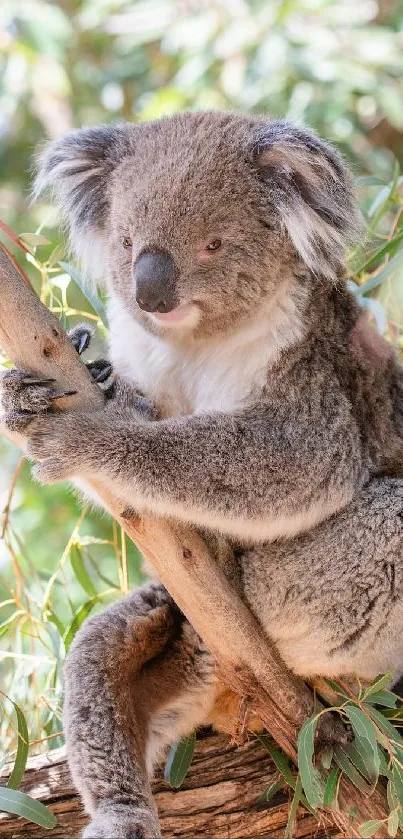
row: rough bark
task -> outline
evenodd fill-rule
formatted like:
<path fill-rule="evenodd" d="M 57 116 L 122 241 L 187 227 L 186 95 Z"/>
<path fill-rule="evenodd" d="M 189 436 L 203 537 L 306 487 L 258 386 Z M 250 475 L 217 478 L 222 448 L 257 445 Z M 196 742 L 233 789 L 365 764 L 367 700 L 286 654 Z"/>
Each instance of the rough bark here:
<path fill-rule="evenodd" d="M 281 790 L 270 802 L 258 801 L 259 797 L 276 776 L 273 764 L 267 752 L 256 742 L 239 747 L 229 747 L 228 740 L 222 736 L 208 735 L 198 740 L 194 760 L 182 788 L 174 791 L 165 784 L 160 773 L 152 784 L 158 808 L 164 839 L 198 839 L 267 839 L 282 839 L 287 821 L 290 804 L 289 790 Z M 26 792 L 49 806 L 59 820 L 54 830 L 48 831 L 17 818 L 0 814 L 0 839 L 78 839 L 87 820 L 71 782 L 63 748 L 48 754 L 30 759 L 22 788 Z M 342 839 L 343 834 L 331 826 L 328 819 L 324 819 L 321 827 L 310 814 L 300 809 L 294 833 L 295 839 L 326 838 Z M 6 776 L 0 774 L 0 784 L 4 783 Z"/>
<path fill-rule="evenodd" d="M 109 510 L 155 568 L 159 576 L 178 604 L 216 658 L 227 683 L 243 696 L 248 697 L 270 733 L 291 759 L 295 759 L 297 731 L 314 708 L 313 695 L 305 684 L 286 669 L 276 650 L 209 553 L 205 544 L 190 528 L 151 516 L 123 516 L 121 506 L 105 488 L 94 484 L 94 488 Z M 58 405 L 61 410 L 101 405 L 102 398 L 59 323 L 24 282 L 0 247 L 0 345 L 14 363 L 37 374 L 51 376 L 65 389 L 77 389 L 77 395 L 59 401 Z M 349 782 L 343 783 L 340 796 L 357 809 L 357 824 L 368 818 L 384 818 L 386 814 L 384 796 L 378 791 L 372 796 L 369 805 Z M 335 734 L 335 726 L 327 714 L 324 718 L 327 737 Z M 333 813 L 334 824 L 346 825 L 344 815 Z M 349 836 L 359 835 L 350 825 Z M 16 441 L 23 447 L 24 440 Z"/>

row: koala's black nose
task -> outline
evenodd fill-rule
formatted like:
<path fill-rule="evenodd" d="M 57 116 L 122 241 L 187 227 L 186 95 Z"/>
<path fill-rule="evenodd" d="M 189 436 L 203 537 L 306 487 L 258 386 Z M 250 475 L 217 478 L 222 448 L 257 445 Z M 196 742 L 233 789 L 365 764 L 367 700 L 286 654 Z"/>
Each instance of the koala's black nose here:
<path fill-rule="evenodd" d="M 136 285 L 136 299 L 141 309 L 150 312 L 166 313 L 172 311 L 178 304 L 176 285 L 176 269 L 172 258 L 167 252 L 154 252 L 148 251 L 142 253 L 133 265 L 133 274 Z"/>

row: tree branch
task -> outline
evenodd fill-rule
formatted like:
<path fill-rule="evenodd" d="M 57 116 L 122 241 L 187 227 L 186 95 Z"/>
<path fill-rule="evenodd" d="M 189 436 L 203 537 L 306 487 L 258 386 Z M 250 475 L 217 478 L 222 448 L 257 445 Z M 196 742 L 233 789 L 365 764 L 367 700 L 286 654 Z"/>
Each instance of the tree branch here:
<path fill-rule="evenodd" d="M 151 516 L 127 516 L 121 505 L 104 486 L 92 484 L 108 509 L 154 567 L 165 586 L 215 657 L 225 680 L 236 692 L 249 698 L 268 731 L 291 759 L 295 760 L 297 733 L 302 723 L 314 709 L 313 695 L 307 686 L 286 668 L 277 651 L 210 554 L 203 540 L 189 527 Z M 78 395 L 58 401 L 58 408 L 71 410 L 100 406 L 103 401 L 102 395 L 75 351 L 60 324 L 25 283 L 0 247 L 0 343 L 7 355 L 15 364 L 34 373 L 53 377 L 63 389 L 75 389 Z M 382 794 L 375 792 L 369 803 L 346 781 L 343 785 L 342 797 L 357 808 L 357 822 L 368 818 L 368 807 L 372 818 L 384 818 L 387 813 Z M 337 735 L 337 722 L 326 714 L 321 734 L 330 737 Z M 343 814 L 331 813 L 336 824 L 345 828 L 346 820 Z M 359 835 L 350 826 L 349 836 Z M 16 442 L 23 448 L 24 442 L 20 437 Z"/>

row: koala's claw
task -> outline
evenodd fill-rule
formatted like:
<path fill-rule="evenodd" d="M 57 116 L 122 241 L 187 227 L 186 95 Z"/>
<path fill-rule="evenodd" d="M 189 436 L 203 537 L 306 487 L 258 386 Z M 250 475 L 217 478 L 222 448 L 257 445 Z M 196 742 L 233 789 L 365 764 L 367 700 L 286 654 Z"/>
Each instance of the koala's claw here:
<path fill-rule="evenodd" d="M 12 369 L 4 372 L 0 379 L 1 395 L 1 406 L 7 418 L 15 419 L 16 415 L 27 416 L 40 413 L 49 409 L 52 404 L 52 399 L 56 394 L 54 386 L 54 380 L 49 378 L 42 378 L 21 369 Z"/>
<path fill-rule="evenodd" d="M 81 355 L 89 347 L 93 334 L 93 329 L 87 324 L 79 324 L 71 330 L 68 333 L 71 341 L 78 354 Z"/>
<path fill-rule="evenodd" d="M 22 378 L 21 377 L 20 382 L 24 385 L 43 386 L 53 384 L 57 381 L 53 378 L 37 378 L 33 376 L 26 376 Z"/>
<path fill-rule="evenodd" d="M 71 396 L 76 395 L 78 391 L 76 390 L 68 390 L 60 393 L 56 393 L 52 396 L 50 396 L 51 401 L 53 402 L 57 400 L 62 398 Z"/>
<path fill-rule="evenodd" d="M 93 330 L 91 326 L 87 324 L 80 324 L 68 332 L 69 337 L 74 347 L 80 356 L 90 345 L 93 334 Z M 103 383 L 108 379 L 112 372 L 112 365 L 107 359 L 99 359 L 88 363 L 86 366 L 95 382 L 99 384 Z"/>
<path fill-rule="evenodd" d="M 99 359 L 86 365 L 91 375 L 96 383 L 104 383 L 109 377 L 112 373 L 112 364 L 108 360 L 104 359 Z"/>

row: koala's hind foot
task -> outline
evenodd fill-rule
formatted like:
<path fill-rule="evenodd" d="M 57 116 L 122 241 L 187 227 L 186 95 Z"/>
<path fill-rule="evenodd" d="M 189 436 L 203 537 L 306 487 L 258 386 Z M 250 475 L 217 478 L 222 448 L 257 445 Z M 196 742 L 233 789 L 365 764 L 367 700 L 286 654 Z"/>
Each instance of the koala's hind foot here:
<path fill-rule="evenodd" d="M 215 676 L 214 661 L 162 585 L 153 582 L 138 589 L 86 622 L 77 635 L 67 658 L 65 673 L 66 696 L 64 717 L 69 763 L 74 782 L 92 819 L 84 834 L 85 839 L 157 839 L 160 834 L 149 778 L 154 765 L 168 746 L 207 720 L 214 698 Z"/>
<path fill-rule="evenodd" d="M 99 807 L 97 814 L 84 831 L 82 839 L 160 839 L 161 833 L 155 815 L 143 807 L 134 809 L 125 805 L 109 806 Z"/>

